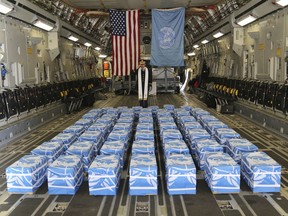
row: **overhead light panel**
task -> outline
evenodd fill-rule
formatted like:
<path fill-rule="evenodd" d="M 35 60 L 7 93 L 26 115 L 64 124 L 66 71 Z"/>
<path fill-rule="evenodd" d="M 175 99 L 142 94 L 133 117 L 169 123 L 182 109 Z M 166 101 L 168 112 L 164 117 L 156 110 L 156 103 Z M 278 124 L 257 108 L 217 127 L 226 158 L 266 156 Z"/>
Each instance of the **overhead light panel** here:
<path fill-rule="evenodd" d="M 92 44 L 87 42 L 84 44 L 84 45 L 88 47 L 92 46 Z"/>
<path fill-rule="evenodd" d="M 212 36 L 215 38 L 218 38 L 224 35 L 222 32 L 218 32 Z"/>
<path fill-rule="evenodd" d="M 280 6 L 284 7 L 288 5 L 288 0 L 280 0 L 276 1 L 276 4 L 280 5 Z"/>
<path fill-rule="evenodd" d="M 0 13 L 5 14 L 6 14 L 12 11 L 13 10 L 13 6 L 10 5 L 4 2 L 0 2 Z"/>
<path fill-rule="evenodd" d="M 239 19 L 240 20 L 235 23 L 239 24 L 237 25 L 244 26 L 256 20 L 257 18 L 254 16 L 250 14 L 250 15 L 247 16 L 243 18 Z"/>
<path fill-rule="evenodd" d="M 191 52 L 186 54 L 189 56 L 195 56 L 197 54 L 195 52 Z"/>
<path fill-rule="evenodd" d="M 33 25 L 37 27 L 47 31 L 51 31 L 54 27 L 53 25 L 45 21 L 38 19 L 36 19 L 33 23 Z"/>
<path fill-rule="evenodd" d="M 209 42 L 209 41 L 205 39 L 206 40 L 201 41 L 202 44 L 205 44 Z"/>
<path fill-rule="evenodd" d="M 99 57 L 100 58 L 106 58 L 108 56 L 104 54 L 100 54 Z"/>
<path fill-rule="evenodd" d="M 196 48 L 199 48 L 199 45 L 196 44 L 192 47 Z"/>
<path fill-rule="evenodd" d="M 78 38 L 71 35 L 67 38 L 70 40 L 75 42 L 79 40 Z"/>
<path fill-rule="evenodd" d="M 95 47 L 95 50 L 100 51 L 102 49 L 99 47 Z"/>

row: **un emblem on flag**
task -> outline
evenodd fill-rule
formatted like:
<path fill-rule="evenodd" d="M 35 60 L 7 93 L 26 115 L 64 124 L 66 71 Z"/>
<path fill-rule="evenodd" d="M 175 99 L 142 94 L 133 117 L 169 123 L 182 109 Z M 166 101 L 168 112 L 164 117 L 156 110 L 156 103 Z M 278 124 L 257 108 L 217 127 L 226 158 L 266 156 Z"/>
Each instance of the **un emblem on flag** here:
<path fill-rule="evenodd" d="M 158 37 L 160 47 L 163 49 L 167 49 L 173 46 L 175 42 L 175 33 L 173 29 L 169 27 L 164 27 L 160 29 L 160 33 Z"/>

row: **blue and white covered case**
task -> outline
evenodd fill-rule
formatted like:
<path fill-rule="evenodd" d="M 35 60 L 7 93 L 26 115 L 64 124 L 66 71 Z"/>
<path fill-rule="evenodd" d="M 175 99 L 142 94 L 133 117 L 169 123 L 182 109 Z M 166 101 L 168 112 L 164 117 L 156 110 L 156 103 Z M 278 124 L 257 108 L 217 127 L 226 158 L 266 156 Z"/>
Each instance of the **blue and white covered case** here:
<path fill-rule="evenodd" d="M 132 154 L 155 154 L 155 146 L 154 141 L 150 140 L 138 140 L 134 141 L 132 148 Z"/>
<path fill-rule="evenodd" d="M 208 184 L 208 185 L 213 193 L 239 193 L 240 191 L 240 166 L 226 153 L 219 152 L 215 153 L 211 153 L 207 154 L 205 161 L 205 179 Z"/>
<path fill-rule="evenodd" d="M 135 140 L 149 140 L 154 142 L 154 131 L 152 130 L 137 130 L 135 134 Z"/>
<path fill-rule="evenodd" d="M 49 164 L 47 178 L 48 176 L 48 194 L 53 194 L 74 195 L 78 190 L 83 181 L 84 175 L 83 165 L 81 159 L 81 157 L 74 155 L 61 155 L 60 157 L 51 164 L 50 165 Z"/>
<path fill-rule="evenodd" d="M 241 161 L 241 172 L 242 176 L 246 182 L 253 192 L 280 192 L 281 182 L 281 166 L 274 160 L 264 152 L 255 152 L 251 153 L 243 154 Z"/>
<path fill-rule="evenodd" d="M 63 133 L 70 133 L 74 134 L 79 137 L 85 130 L 85 127 L 82 125 L 72 125 L 63 130 Z"/>
<path fill-rule="evenodd" d="M 129 181 L 129 194 L 132 195 L 157 195 L 158 191 L 157 174 L 157 165 L 155 155 L 151 154 L 143 154 L 141 155 L 137 154 L 133 154 L 131 158 L 130 166 L 129 171 L 130 176 Z"/>
<path fill-rule="evenodd" d="M 215 117 L 215 116 L 208 114 L 210 115 L 203 115 L 199 117 L 199 120 L 202 125 L 204 126 L 209 122 L 218 121 L 220 120 Z"/>
<path fill-rule="evenodd" d="M 188 142 L 190 146 L 191 152 L 193 154 L 197 153 L 196 152 L 195 148 L 196 142 L 197 140 L 202 139 L 209 139 L 211 137 L 209 133 L 204 129 L 193 129 L 188 131 Z"/>
<path fill-rule="evenodd" d="M 74 125 L 78 125 L 83 126 L 87 129 L 91 124 L 92 126 L 93 120 L 91 119 L 80 119 L 74 123 Z"/>
<path fill-rule="evenodd" d="M 190 154 L 190 150 L 189 149 L 185 142 L 182 140 L 170 140 L 164 143 L 163 142 L 163 146 L 165 157 L 169 155 L 176 154 Z"/>
<path fill-rule="evenodd" d="M 119 156 L 117 155 L 98 155 L 92 163 L 88 170 L 88 174 L 89 192 L 90 195 L 116 195 L 119 186 L 120 178 L 120 169 Z"/>
<path fill-rule="evenodd" d="M 237 163 L 241 163 L 240 162 L 242 155 L 243 154 L 251 152 L 256 152 L 258 151 L 258 147 L 246 139 L 242 139 L 244 138 L 240 139 L 228 139 L 226 143 L 226 151 Z"/>
<path fill-rule="evenodd" d="M 55 136 L 55 137 L 51 139 L 52 142 L 56 142 L 63 143 L 64 147 L 64 150 L 68 149 L 68 148 L 71 144 L 77 140 L 77 136 L 75 134 L 71 133 L 60 133 Z"/>
<path fill-rule="evenodd" d="M 84 171 L 87 172 L 88 170 L 88 168 L 93 160 L 95 155 L 94 146 L 93 142 L 85 141 L 76 141 L 78 142 L 74 142 L 66 151 L 65 154 L 68 155 L 76 155 L 82 158 L 82 162 L 84 166 Z"/>
<path fill-rule="evenodd" d="M 219 128 L 215 129 L 215 137 L 218 142 L 222 145 L 225 145 L 224 148 L 225 146 L 226 148 L 226 141 L 229 139 L 238 138 L 242 137 L 239 135 L 241 134 L 239 134 L 234 130 L 230 128 Z M 224 150 L 225 152 L 225 149 Z"/>
<path fill-rule="evenodd" d="M 46 156 L 48 159 L 48 163 L 51 163 L 61 155 L 64 151 L 64 146 L 58 142 L 45 142 L 43 143 L 31 151 L 31 154 L 34 155 L 39 155 Z"/>
<path fill-rule="evenodd" d="M 210 121 L 209 123 L 208 121 L 204 127 L 211 135 L 214 135 L 215 134 L 215 130 L 219 128 L 228 128 L 228 125 L 227 125 L 220 121 Z"/>
<path fill-rule="evenodd" d="M 166 129 L 168 130 L 164 130 L 162 136 L 160 136 L 163 142 L 164 143 L 165 143 L 171 140 L 183 140 L 183 136 L 182 135 L 178 129 Z"/>
<path fill-rule="evenodd" d="M 212 139 L 198 139 L 200 140 L 196 140 L 195 144 L 196 148 L 196 152 L 195 157 L 197 163 L 200 168 L 200 170 L 204 170 L 206 155 L 212 152 L 223 152 L 223 146 L 220 145 L 216 140 Z"/>
<path fill-rule="evenodd" d="M 153 123 L 139 123 L 137 126 L 137 131 L 147 130 L 151 131 L 155 130 L 154 129 Z"/>
<path fill-rule="evenodd" d="M 168 155 L 166 159 L 166 173 L 167 188 L 169 195 L 182 194 L 196 194 L 196 168 L 192 159 L 191 155 L 175 154 L 171 155 Z"/>
<path fill-rule="evenodd" d="M 13 164 L 6 168 L 7 191 L 11 193 L 18 193 L 22 194 L 35 192 L 46 180 L 47 176 L 46 173 L 48 164 L 48 160 L 46 156 L 32 155 L 25 155 L 17 161 L 13 163 Z"/>
<path fill-rule="evenodd" d="M 120 141 L 105 141 L 100 151 L 100 154 L 103 155 L 118 155 L 118 156 L 120 159 L 120 163 L 121 167 L 123 167 L 125 158 L 125 144 L 124 142 L 119 140 Z"/>
<path fill-rule="evenodd" d="M 93 142 L 95 147 L 94 149 L 95 151 L 99 149 L 102 145 L 103 141 L 103 135 L 101 131 L 85 131 L 78 139 L 78 141 L 86 141 Z"/>

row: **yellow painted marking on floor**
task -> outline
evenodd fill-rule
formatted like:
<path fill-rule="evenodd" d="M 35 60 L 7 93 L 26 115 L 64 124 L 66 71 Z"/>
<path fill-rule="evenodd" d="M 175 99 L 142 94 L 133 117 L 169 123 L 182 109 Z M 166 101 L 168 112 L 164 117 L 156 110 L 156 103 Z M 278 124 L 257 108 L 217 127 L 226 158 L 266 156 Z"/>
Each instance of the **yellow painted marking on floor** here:
<path fill-rule="evenodd" d="M 117 213 L 118 216 L 120 216 L 124 215 L 125 210 L 123 206 L 119 206 Z"/>
<path fill-rule="evenodd" d="M 161 216 L 166 216 L 167 214 L 167 210 L 165 206 L 161 206 L 160 208 L 160 212 Z"/>

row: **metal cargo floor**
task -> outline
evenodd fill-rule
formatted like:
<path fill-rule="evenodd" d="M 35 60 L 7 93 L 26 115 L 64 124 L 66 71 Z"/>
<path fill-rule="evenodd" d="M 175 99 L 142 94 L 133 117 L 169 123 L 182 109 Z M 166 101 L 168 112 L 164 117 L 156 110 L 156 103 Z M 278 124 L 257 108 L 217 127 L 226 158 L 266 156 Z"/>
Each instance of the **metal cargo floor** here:
<path fill-rule="evenodd" d="M 122 172 L 122 176 L 119 191 L 117 196 L 90 196 L 88 192 L 88 185 L 87 181 L 84 182 L 75 196 L 52 195 L 48 195 L 47 190 L 47 183 L 38 189 L 35 194 L 31 195 L 7 194 L 6 187 L 5 168 L 43 142 L 49 140 L 64 129 L 72 124 L 89 110 L 86 109 L 74 114 L 66 115 L 39 128 L 22 137 L 0 150 L 0 215 L 23 216 L 41 215 L 50 216 L 66 215 L 69 216 L 125 215 L 150 216 L 169 215 L 191 215 L 212 216 L 223 215 L 227 216 L 248 215 L 265 215 L 269 216 L 280 215 L 288 215 L 288 144 L 286 140 L 259 126 L 235 114 L 231 115 L 223 115 L 218 113 L 213 109 L 209 109 L 193 95 L 160 94 L 149 98 L 149 105 L 158 105 L 161 109 L 164 104 L 173 104 L 177 107 L 184 105 L 189 105 L 195 107 L 200 107 L 207 110 L 239 133 L 244 137 L 248 139 L 258 146 L 261 150 L 266 152 L 273 158 L 283 166 L 281 189 L 281 193 L 267 194 L 253 194 L 246 184 L 241 179 L 241 192 L 238 194 L 228 194 L 216 195 L 212 194 L 205 181 L 201 172 L 197 173 L 197 195 L 183 195 L 169 196 L 166 191 L 163 157 L 160 153 L 157 153 L 158 164 L 160 164 L 158 178 L 158 196 L 128 196 L 128 186 L 129 178 L 127 174 L 127 162 Z M 126 106 L 138 106 L 137 96 L 116 96 L 112 94 L 108 94 L 108 100 L 99 100 L 94 105 L 95 108 Z M 130 156 L 127 157 L 129 162 Z"/>

